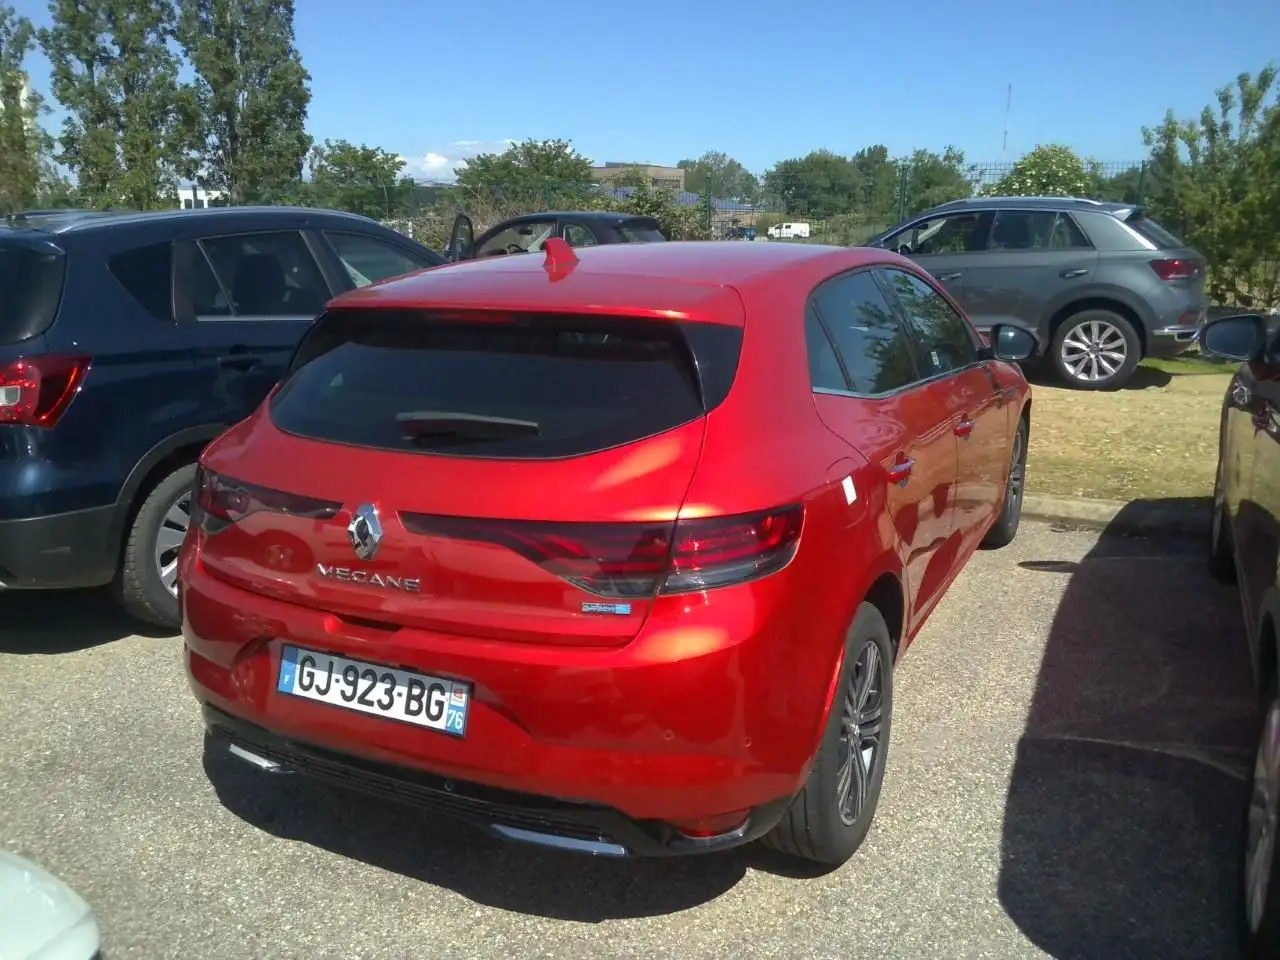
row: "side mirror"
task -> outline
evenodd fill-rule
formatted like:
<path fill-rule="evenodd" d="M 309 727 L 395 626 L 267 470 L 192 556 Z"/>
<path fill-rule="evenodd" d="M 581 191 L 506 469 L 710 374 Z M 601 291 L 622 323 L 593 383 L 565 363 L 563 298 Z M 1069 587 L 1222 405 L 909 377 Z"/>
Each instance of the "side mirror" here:
<path fill-rule="evenodd" d="M 1039 344 L 1035 335 L 1023 327 L 1007 324 L 996 324 L 990 329 L 988 353 L 994 359 L 1009 362 L 1021 362 L 1033 358 L 1038 351 Z"/>
<path fill-rule="evenodd" d="M 474 232 L 471 220 L 464 214 L 458 214 L 454 221 L 449 242 L 446 248 L 446 255 L 450 261 L 456 262 L 465 259 L 469 259 L 473 256 Z"/>
<path fill-rule="evenodd" d="M 1256 361 L 1264 355 L 1267 343 L 1267 327 L 1263 318 L 1255 314 L 1241 314 L 1214 319 L 1203 326 L 1198 337 L 1199 345 L 1204 353 L 1227 360 L 1241 362 Z"/>

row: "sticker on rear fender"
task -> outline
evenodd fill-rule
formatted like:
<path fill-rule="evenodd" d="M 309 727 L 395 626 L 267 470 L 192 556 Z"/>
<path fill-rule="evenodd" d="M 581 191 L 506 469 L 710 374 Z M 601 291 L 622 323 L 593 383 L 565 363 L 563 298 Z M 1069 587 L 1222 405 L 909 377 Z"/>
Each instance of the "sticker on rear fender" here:
<path fill-rule="evenodd" d="M 584 602 L 581 609 L 584 614 L 628 615 L 632 612 L 630 603 L 616 603 Z"/>

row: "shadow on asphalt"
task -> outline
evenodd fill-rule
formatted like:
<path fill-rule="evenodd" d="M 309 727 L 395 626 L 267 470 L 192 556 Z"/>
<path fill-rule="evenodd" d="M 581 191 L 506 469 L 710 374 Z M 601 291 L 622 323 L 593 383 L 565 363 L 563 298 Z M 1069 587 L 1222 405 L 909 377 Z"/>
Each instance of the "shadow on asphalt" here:
<path fill-rule="evenodd" d="M 574 855 L 503 842 L 468 824 L 436 817 L 407 806 L 293 775 L 262 774 L 206 741 L 203 766 L 223 806 L 247 823 L 280 838 L 306 843 L 364 863 L 455 892 L 485 906 L 554 919 L 593 923 L 613 919 L 659 916 L 682 911 L 717 898 L 736 885 L 751 866 L 769 870 L 775 859 L 754 846 L 717 855 L 649 860 L 615 860 Z"/>
<path fill-rule="evenodd" d="M 126 615 L 107 589 L 68 591 L 17 591 L 0 593 L 0 654 L 66 654 L 110 643 L 130 636 L 171 637 L 172 632 L 142 624 Z"/>
<path fill-rule="evenodd" d="M 1079 564 L 1047 557 L 1022 567 L 1071 578 L 1053 622 L 1026 728 L 1019 743 L 1005 810 L 999 895 L 1006 912 L 1035 945 L 1058 960 L 1235 957 L 1236 865 L 1253 719 L 1250 670 L 1239 602 L 1233 589 L 1215 584 L 1205 570 L 1205 546 L 1196 542 L 1163 542 L 1106 533 Z"/>

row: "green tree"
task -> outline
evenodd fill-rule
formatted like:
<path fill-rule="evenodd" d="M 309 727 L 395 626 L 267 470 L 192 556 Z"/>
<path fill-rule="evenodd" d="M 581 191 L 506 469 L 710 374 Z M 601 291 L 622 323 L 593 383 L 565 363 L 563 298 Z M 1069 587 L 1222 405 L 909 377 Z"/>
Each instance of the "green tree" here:
<path fill-rule="evenodd" d="M 313 203 L 317 206 L 347 211 L 374 218 L 388 218 L 412 203 L 413 180 L 403 176 L 404 158 L 380 148 L 353 144 L 345 140 L 326 140 L 324 144 L 313 148 L 309 162 Z"/>
<path fill-rule="evenodd" d="M 1052 144 L 1036 147 L 1016 162 L 1008 173 L 986 191 L 991 196 L 1090 196 L 1096 192 L 1099 182 L 1096 165 L 1089 164 L 1068 147 L 1060 144 Z"/>
<path fill-rule="evenodd" d="M 230 204 L 278 201 L 294 192 L 313 140 L 304 130 L 310 98 L 309 77 L 294 42 L 294 0 L 179 0 L 178 40 L 195 73 L 189 106 L 193 132 L 188 174 L 206 188 L 224 191 Z"/>
<path fill-rule="evenodd" d="M 856 207 L 852 212 L 856 220 L 865 223 L 889 224 L 896 218 L 897 196 L 900 178 L 898 167 L 890 157 L 887 146 L 880 144 L 858 150 L 850 160 L 857 172 L 859 181 L 855 197 Z"/>
<path fill-rule="evenodd" d="M 493 206 L 532 210 L 545 209 L 555 206 L 579 206 L 589 201 L 592 187 L 591 162 L 574 149 L 569 141 L 556 139 L 540 141 L 529 139 L 521 143 L 510 145 L 504 152 L 481 154 L 471 159 L 457 171 L 457 184 L 465 196 L 481 200 Z"/>
<path fill-rule="evenodd" d="M 755 201 L 759 192 L 758 179 L 736 160 L 721 152 L 708 151 L 696 159 L 685 159 L 678 162 L 677 166 L 685 170 L 684 185 L 687 191 L 702 194 L 709 191 L 714 198 L 750 203 Z"/>
<path fill-rule="evenodd" d="M 37 123 L 44 110 L 41 98 L 33 92 L 26 92 L 25 59 L 35 46 L 35 31 L 29 19 L 19 16 L 12 6 L 0 3 L 0 215 L 35 205 L 40 192 L 43 165 L 47 151 L 47 137 Z"/>
<path fill-rule="evenodd" d="M 862 172 L 850 159 L 821 148 L 802 157 L 780 161 L 763 176 L 763 191 L 767 197 L 782 205 L 787 214 L 823 218 L 854 209 L 864 185 Z"/>
<path fill-rule="evenodd" d="M 1111 202 L 1132 203 L 1142 203 L 1144 199 L 1145 174 L 1142 166 L 1134 165 L 1112 175 L 1099 177 L 1096 192 L 1090 195 L 1097 199 Z"/>
<path fill-rule="evenodd" d="M 1181 121 L 1170 111 L 1158 127 L 1143 130 L 1149 150 L 1150 213 L 1206 256 L 1209 264 L 1207 283 L 1210 296 L 1220 303 L 1245 306 L 1268 306 L 1280 303 L 1280 103 L 1275 102 L 1277 70 L 1269 66 L 1255 76 L 1241 72 L 1235 83 L 1216 92 L 1216 109 L 1207 105 L 1197 121 Z"/>
<path fill-rule="evenodd" d="M 918 150 L 897 162 L 905 192 L 903 200 L 903 214 L 911 216 L 943 203 L 971 196 L 974 190 L 974 175 L 966 165 L 964 152 L 949 145 L 941 154 L 926 150 Z"/>
<path fill-rule="evenodd" d="M 50 0 L 51 26 L 38 32 L 39 42 L 52 67 L 52 94 L 67 111 L 59 141 L 61 151 L 57 159 L 75 174 L 79 192 L 87 202 L 147 209 L 171 204 L 187 135 L 187 115 L 178 79 L 179 60 L 170 45 L 175 17 L 171 0 Z"/>
<path fill-rule="evenodd" d="M 623 212 L 652 217 L 658 221 L 665 236 L 671 240 L 702 240 L 711 239 L 705 204 L 701 203 L 696 206 L 678 204 L 672 191 L 653 187 L 648 178 L 637 171 L 621 175 L 615 182 L 616 186 L 630 188 L 629 195 L 623 198 L 605 200 L 604 206 Z"/>

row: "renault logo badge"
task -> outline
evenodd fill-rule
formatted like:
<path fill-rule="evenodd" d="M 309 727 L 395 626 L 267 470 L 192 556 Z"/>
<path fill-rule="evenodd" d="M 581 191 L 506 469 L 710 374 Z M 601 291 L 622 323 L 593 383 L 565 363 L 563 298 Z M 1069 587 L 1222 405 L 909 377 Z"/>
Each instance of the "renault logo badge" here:
<path fill-rule="evenodd" d="M 373 504 L 363 504 L 357 507 L 347 528 L 348 537 L 355 554 L 362 560 L 370 560 L 375 554 L 383 536 L 383 532 L 376 508 Z"/>

